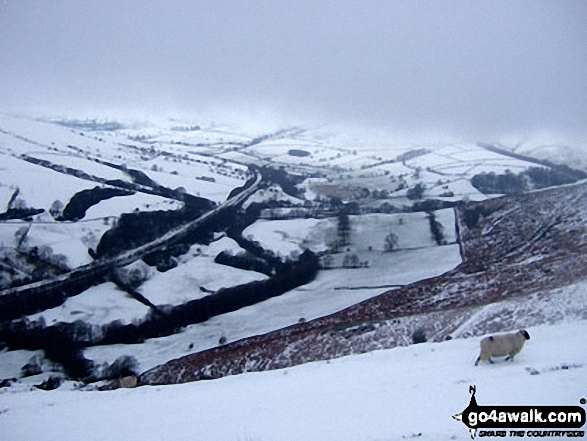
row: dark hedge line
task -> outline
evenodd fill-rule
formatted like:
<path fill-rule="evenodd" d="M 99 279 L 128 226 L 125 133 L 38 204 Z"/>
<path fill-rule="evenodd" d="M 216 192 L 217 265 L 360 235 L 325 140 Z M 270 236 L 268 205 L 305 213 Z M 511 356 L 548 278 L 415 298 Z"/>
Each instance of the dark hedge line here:
<path fill-rule="evenodd" d="M 426 199 L 426 200 L 419 202 L 414 203 L 411 208 L 411 212 L 427 212 L 436 211 L 447 208 L 452 208 L 458 205 L 460 203 L 456 201 L 447 201 L 435 199 Z"/>
<path fill-rule="evenodd" d="M 151 179 L 148 175 L 143 172 L 139 170 L 134 169 L 122 168 L 122 170 L 130 176 L 134 183 L 148 187 L 155 188 L 161 187 L 156 181 Z"/>
<path fill-rule="evenodd" d="M 156 239 L 171 230 L 196 219 L 208 211 L 214 208 L 214 203 L 201 197 L 194 200 L 190 199 L 180 210 L 162 210 L 145 212 L 125 213 L 121 215 L 116 225 L 104 233 L 93 256 L 94 258 L 105 257 L 111 257 L 140 246 Z"/>
<path fill-rule="evenodd" d="M 99 328 L 80 321 L 72 323 L 60 323 L 46 327 L 42 324 L 33 324 L 24 319 L 0 324 L 0 341 L 10 349 L 44 350 L 47 357 L 63 365 L 65 373 L 72 378 L 84 379 L 92 376 L 93 363 L 83 357 L 82 349 L 89 346 L 125 343 L 140 343 L 146 339 L 171 335 L 178 332 L 185 326 L 203 322 L 215 316 L 238 310 L 277 296 L 314 280 L 318 272 L 318 257 L 309 250 L 302 254 L 297 262 L 288 262 L 286 270 L 266 280 L 223 289 L 214 294 L 173 307 L 162 308 L 149 314 L 145 320 L 139 323 L 125 324 L 114 322 Z"/>
<path fill-rule="evenodd" d="M 446 242 L 444 234 L 444 228 L 442 224 L 436 220 L 435 212 L 428 212 L 428 217 L 431 233 L 434 239 L 436 244 L 440 246 L 442 245 L 446 245 Z"/>
<path fill-rule="evenodd" d="M 119 196 L 127 196 L 135 194 L 134 192 L 116 188 L 104 188 L 97 186 L 92 189 L 82 190 L 74 195 L 64 209 L 62 215 L 58 220 L 72 221 L 76 221 L 84 218 L 87 210 L 93 206 L 104 200 Z"/>
<path fill-rule="evenodd" d="M 215 257 L 214 262 L 220 264 L 243 270 L 259 272 L 268 276 L 272 276 L 272 267 L 263 259 L 255 256 L 248 252 L 236 255 L 233 255 L 223 251 Z"/>
<path fill-rule="evenodd" d="M 280 295 L 297 287 L 311 282 L 316 277 L 318 270 L 318 258 L 314 253 L 307 251 L 300 256 L 299 261 L 289 264 L 289 268 L 280 274 L 263 281 L 258 281 L 219 290 L 214 294 L 167 309 L 164 313 L 152 313 L 143 323 L 118 326 L 117 324 L 106 326 L 101 340 L 94 344 L 136 343 L 148 338 L 154 338 L 173 334 L 182 328 L 189 325 L 203 322 L 216 316 L 241 309 Z"/>
<path fill-rule="evenodd" d="M 23 208 L 11 208 L 5 212 L 0 214 L 0 221 L 18 219 L 30 220 L 32 217 L 45 211 L 44 209 L 27 208 L 21 209 Z"/>
<path fill-rule="evenodd" d="M 573 183 L 583 179 L 587 178 L 587 173 L 562 165 L 553 165 L 549 167 L 531 167 L 522 172 L 515 174 L 508 170 L 503 174 L 495 174 L 494 172 L 477 174 L 471 178 L 471 183 L 476 189 L 485 194 L 515 194 L 527 191 L 531 189 L 540 189 L 555 186 Z"/>
<path fill-rule="evenodd" d="M 17 319 L 21 317 L 59 306 L 64 303 L 67 298 L 80 294 L 92 286 L 105 282 L 105 273 L 94 272 L 86 275 L 75 280 L 66 280 L 54 283 L 49 286 L 45 286 L 37 290 L 33 289 L 20 292 L 16 292 L 0 296 L 0 322 Z"/>
<path fill-rule="evenodd" d="M 302 182 L 305 178 L 301 176 L 295 176 L 288 173 L 283 167 L 278 169 L 267 167 L 263 167 L 258 169 L 263 177 L 264 182 L 278 184 L 285 193 L 293 197 L 300 197 L 303 191 L 296 187 L 296 186 Z"/>

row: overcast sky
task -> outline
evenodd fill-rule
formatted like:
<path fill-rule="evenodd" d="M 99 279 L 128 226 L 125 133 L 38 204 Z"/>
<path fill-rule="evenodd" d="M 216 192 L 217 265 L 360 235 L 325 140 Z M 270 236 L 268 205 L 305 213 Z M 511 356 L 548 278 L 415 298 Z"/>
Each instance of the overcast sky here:
<path fill-rule="evenodd" d="M 0 107 L 41 107 L 74 113 L 79 110 L 118 108 L 165 112 L 175 110 L 200 114 L 220 111 L 265 115 L 274 114 L 284 118 L 365 124 L 405 130 L 465 133 L 482 138 L 496 134 L 541 130 L 587 135 L 587 1 L 493 0 L 484 1 L 266 0 L 151 0 L 0 0 Z"/>

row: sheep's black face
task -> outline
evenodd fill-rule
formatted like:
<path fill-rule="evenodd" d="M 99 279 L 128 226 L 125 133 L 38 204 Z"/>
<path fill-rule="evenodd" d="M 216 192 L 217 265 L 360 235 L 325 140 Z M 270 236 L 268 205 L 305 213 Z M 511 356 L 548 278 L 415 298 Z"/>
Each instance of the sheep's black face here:
<path fill-rule="evenodd" d="M 523 330 L 521 331 L 524 336 L 526 340 L 529 340 L 530 339 L 530 335 L 529 334 L 526 330 Z"/>

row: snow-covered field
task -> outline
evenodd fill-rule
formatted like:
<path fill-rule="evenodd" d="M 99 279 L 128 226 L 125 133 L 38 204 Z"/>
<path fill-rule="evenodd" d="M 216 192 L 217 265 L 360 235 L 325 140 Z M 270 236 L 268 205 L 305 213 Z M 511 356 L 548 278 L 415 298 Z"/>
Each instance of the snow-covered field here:
<path fill-rule="evenodd" d="M 56 199 L 66 204 L 76 192 L 96 187 L 97 183 L 61 173 L 13 157 L 8 155 L 0 154 L 1 163 L 0 168 L 0 186 L 11 188 L 13 194 L 18 186 L 19 192 L 18 198 L 24 201 L 28 207 L 48 210 Z"/>
<path fill-rule="evenodd" d="M 141 293 L 155 305 L 175 305 L 206 296 L 209 292 L 236 285 L 248 283 L 254 281 L 267 279 L 266 275 L 252 271 L 247 271 L 215 263 L 214 258 L 223 251 L 233 254 L 243 251 L 234 240 L 224 237 L 206 246 L 193 245 L 186 255 L 182 256 L 177 267 L 160 274 L 140 286 Z"/>
<path fill-rule="evenodd" d="M 476 384 L 479 404 L 575 404 L 585 396 L 587 322 L 581 312 L 586 290 L 582 284 L 558 292 L 501 302 L 467 310 L 455 320 L 454 340 L 394 349 L 276 371 L 243 375 L 187 385 L 107 392 L 73 391 L 71 382 L 52 393 L 26 390 L 50 376 L 51 366 L 40 376 L 25 379 L 10 388 L 0 389 L 0 431 L 2 439 L 89 439 L 316 440 L 469 439 L 466 427 L 450 418 L 469 404 L 468 384 Z M 75 193 L 101 184 L 26 162 L 18 156 L 26 154 L 105 179 L 133 180 L 123 171 L 94 162 L 93 157 L 139 170 L 161 185 L 221 202 L 248 178 L 247 163 L 284 166 L 288 172 L 311 172 L 299 188 L 306 189 L 306 200 L 290 197 L 276 184 L 259 191 L 244 204 L 283 200 L 298 208 L 328 201 L 328 197 L 368 193 L 360 199 L 361 208 L 372 209 L 388 201 L 397 209 L 413 205 L 406 192 L 417 184 L 425 186 L 424 196 L 449 201 L 487 199 L 469 181 L 477 172 L 519 172 L 537 164 L 488 151 L 474 144 L 407 143 L 390 138 L 338 128 L 289 129 L 243 128 L 204 123 L 169 120 L 153 124 L 126 122 L 120 130 L 96 131 L 67 127 L 43 120 L 0 115 L 0 207 L 6 207 L 18 186 L 18 204 L 47 210 L 56 199 L 66 204 Z M 339 249 L 314 281 L 280 296 L 185 328 L 180 333 L 132 345 L 99 346 L 86 349 L 83 355 L 99 364 L 127 355 L 137 358 L 140 372 L 184 355 L 216 347 L 221 340 L 229 343 L 335 313 L 396 287 L 443 274 L 461 264 L 453 209 L 435 211 L 436 220 L 442 225 L 446 244 L 438 247 L 431 233 L 427 213 L 364 214 L 350 217 L 350 244 Z M 236 254 L 243 251 L 231 238 L 219 237 L 208 246 L 196 244 L 178 259 L 178 266 L 162 274 L 140 262 L 133 264 L 147 279 L 137 290 L 155 305 L 177 305 L 225 287 L 264 279 L 268 276 L 213 263 L 221 250 Z M 82 222 L 56 222 L 47 212 L 36 216 L 21 249 L 51 247 L 53 254 L 66 256 L 70 268 L 91 262 L 87 249 L 94 247 L 120 214 L 138 210 L 178 209 L 181 202 L 138 192 L 134 196 L 115 197 L 91 206 Z M 142 320 L 149 309 L 108 282 L 67 300 L 63 305 L 28 317 L 48 323 L 82 321 L 95 325 Z M 294 258 L 306 249 L 324 253 L 338 240 L 337 217 L 322 219 L 259 220 L 242 233 L 284 259 Z M 514 363 L 475 367 L 479 330 L 528 325 L 532 338 Z M 42 351 L 0 352 L 0 380 L 19 376 L 22 365 Z M 13 220 L 0 224 L 0 246 L 14 249 L 25 221 Z M 417 314 L 400 319 L 397 326 L 423 325 L 435 315 Z M 384 252 L 385 239 L 392 231 L 398 238 L 393 252 Z M 359 268 L 343 268 L 346 255 L 357 255 Z M 549 157 L 557 149 L 532 145 Z"/>
<path fill-rule="evenodd" d="M 266 333 L 297 323 L 300 319 L 311 320 L 331 314 L 380 294 L 384 290 L 440 275 L 455 268 L 461 261 L 459 247 L 455 244 L 454 215 L 453 210 L 437 211 L 437 220 L 445 225 L 446 238 L 454 244 L 438 246 L 432 240 L 425 214 L 351 216 L 354 226 L 352 251 L 363 261 L 369 261 L 369 266 L 361 268 L 340 268 L 345 252 L 335 255 L 336 262 L 332 269 L 319 272 L 315 280 L 282 295 L 248 307 L 212 318 L 205 322 L 188 326 L 180 334 L 152 339 L 140 344 L 88 348 L 85 352 L 87 357 L 98 362 L 113 362 L 118 356 L 131 355 L 137 359 L 141 370 L 146 370 L 171 359 L 217 346 L 221 336 L 229 342 Z M 224 238 L 206 247 L 201 247 L 198 257 L 190 260 L 188 256 L 185 263 L 144 283 L 138 290 L 154 304 L 175 304 L 203 296 L 198 287 L 214 290 L 221 286 L 229 276 L 241 282 L 263 279 L 264 275 L 214 264 L 212 258 L 221 250 L 237 253 L 239 248 L 232 240 Z M 289 221 L 272 221 L 256 223 L 249 232 L 269 250 L 302 251 L 296 244 L 304 242 L 308 248 L 318 251 L 322 250 L 327 230 L 335 228 L 336 221 L 331 220 L 298 219 Z M 389 253 L 382 252 L 384 238 L 390 224 L 399 229 L 398 234 L 407 248 Z M 369 239 L 373 242 L 374 250 L 368 251 Z M 193 246 L 190 253 L 197 253 Z M 274 233 L 280 236 L 272 239 Z M 399 218 L 405 219 L 400 225 Z"/>
<path fill-rule="evenodd" d="M 48 326 L 57 322 L 71 323 L 79 320 L 85 323 L 96 325 L 108 323 L 119 319 L 121 323 L 127 323 L 144 318 L 149 311 L 148 307 L 132 298 L 125 292 L 119 289 L 111 281 L 97 286 L 92 287 L 80 294 L 69 298 L 60 306 L 29 316 L 29 320 L 36 321 L 42 318 Z"/>
<path fill-rule="evenodd" d="M 564 164 L 577 169 L 587 170 L 587 158 L 585 154 L 587 143 L 585 139 L 578 138 L 571 140 L 561 136 L 546 132 L 537 132 L 522 136 L 509 136 L 501 138 L 496 145 L 501 148 L 519 154 L 526 155 L 543 160 L 550 161 L 557 164 Z"/>
<path fill-rule="evenodd" d="M 286 201 L 290 202 L 294 205 L 302 205 L 304 201 L 300 199 L 287 195 L 279 186 L 271 186 L 268 188 L 259 190 L 252 195 L 243 205 L 245 209 L 253 203 L 260 203 L 268 201 Z"/>
<path fill-rule="evenodd" d="M 344 248 L 352 252 L 367 251 L 384 251 L 385 239 L 391 232 L 397 236 L 397 245 L 393 250 L 398 251 L 431 247 L 437 246 L 430 231 L 430 227 L 427 213 L 417 213 L 385 214 L 372 214 L 357 216 L 349 216 L 349 236 L 350 244 Z M 271 250 L 277 255 L 287 258 L 293 253 L 299 253 L 306 249 L 310 249 L 315 252 L 322 252 L 332 247 L 332 243 L 337 240 L 338 221 L 336 218 L 320 219 L 308 219 L 274 220 L 260 220 L 243 231 L 243 236 L 260 243 L 263 248 Z M 452 209 L 444 209 L 435 212 L 436 221 L 441 224 L 446 244 L 455 243 L 456 237 L 454 213 Z M 371 258 L 376 260 L 387 259 L 386 254 Z"/>
<path fill-rule="evenodd" d="M 493 365 L 472 366 L 478 354 L 478 337 L 437 343 L 426 343 L 267 372 L 245 374 L 216 380 L 178 385 L 121 389 L 109 392 L 58 390 L 50 392 L 5 390 L 0 395 L 0 430 L 5 440 L 153 440 L 261 441 L 338 440 L 465 440 L 471 438 L 465 426 L 451 417 L 466 408 L 469 403 L 469 385 L 476 385 L 479 405 L 579 405 L 580 398 L 586 398 L 587 370 L 587 321 L 528 328 L 531 338 L 513 362 L 496 361 Z"/>
<path fill-rule="evenodd" d="M 16 246 L 15 232 L 21 229 L 30 227 L 24 243 L 25 248 L 35 247 L 50 247 L 54 254 L 60 254 L 67 258 L 66 263 L 71 269 L 94 261 L 88 253 L 88 248 L 95 248 L 106 231 L 112 228 L 113 220 L 118 218 L 121 214 L 139 211 L 176 210 L 182 207 L 183 203 L 170 199 L 142 193 L 137 193 L 132 195 L 116 197 L 102 201 L 88 209 L 83 220 L 78 222 L 59 222 L 54 220 L 52 216 L 47 213 L 38 214 L 34 222 L 15 220 L 0 223 L 0 242 L 5 246 Z"/>
<path fill-rule="evenodd" d="M 461 262 L 457 244 L 424 250 L 416 250 L 394 253 L 390 258 L 395 260 L 382 262 L 369 268 L 351 269 L 336 269 L 320 272 L 315 280 L 282 295 L 236 311 L 211 318 L 205 322 L 188 326 L 181 332 L 171 336 L 149 339 L 141 344 L 117 345 L 92 347 L 85 350 L 86 357 L 99 363 L 111 363 L 120 356 L 130 355 L 136 358 L 142 372 L 172 359 L 218 346 L 220 338 L 224 337 L 229 342 L 274 331 L 297 323 L 300 319 L 311 320 L 331 314 L 380 294 L 384 286 L 403 285 L 441 274 L 452 269 Z M 180 265 L 176 278 L 172 270 L 145 283 L 139 290 L 155 304 L 174 304 L 201 296 L 198 285 L 209 289 L 222 281 L 213 281 L 205 274 L 194 273 L 191 277 Z M 253 272 L 244 272 L 249 277 L 264 276 Z M 117 318 L 114 310 L 109 321 Z M 240 270 L 228 268 L 236 273 Z M 209 280 L 209 285 L 203 282 Z"/>

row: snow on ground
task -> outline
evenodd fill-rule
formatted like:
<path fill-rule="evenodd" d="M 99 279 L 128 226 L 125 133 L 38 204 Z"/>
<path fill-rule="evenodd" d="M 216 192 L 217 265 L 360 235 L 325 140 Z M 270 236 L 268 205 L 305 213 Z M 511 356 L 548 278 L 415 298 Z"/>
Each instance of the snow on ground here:
<path fill-rule="evenodd" d="M 21 368 L 28 362 L 30 358 L 37 354 L 40 356 L 43 354 L 42 351 L 16 350 L 12 351 L 0 351 L 0 355 L 2 362 L 0 365 L 0 379 L 14 378 L 18 378 L 21 372 Z"/>
<path fill-rule="evenodd" d="M 10 188 L 10 185 L 0 184 L 0 212 L 5 212 L 8 208 L 8 204 L 11 199 L 11 198 L 15 191 L 15 188 Z"/>
<path fill-rule="evenodd" d="M 142 136 L 147 137 L 150 142 L 155 141 L 162 144 L 168 143 L 171 147 L 193 151 L 195 147 L 201 149 L 209 145 L 221 145 L 231 143 L 237 143 L 244 144 L 248 143 L 253 135 L 238 133 L 237 129 L 206 126 L 189 122 L 167 121 L 163 122 L 159 121 L 153 127 L 143 127 L 135 129 L 123 129 L 121 132 L 133 137 L 138 137 Z M 172 128 L 193 126 L 198 125 L 202 126 L 201 130 L 183 131 L 174 130 Z"/>
<path fill-rule="evenodd" d="M 279 185 L 273 185 L 268 188 L 259 190 L 249 197 L 243 204 L 243 208 L 245 209 L 253 203 L 255 202 L 262 203 L 270 201 L 286 201 L 290 202 L 294 205 L 301 205 L 305 202 L 303 200 L 293 197 L 285 193 Z"/>
<path fill-rule="evenodd" d="M 399 251 L 391 253 L 369 252 L 355 252 L 360 262 L 368 262 L 368 266 L 363 268 L 342 268 L 342 255 L 336 255 L 332 269 L 320 272 L 315 281 L 298 289 L 334 294 L 333 291 L 346 291 L 345 295 L 353 297 L 348 291 L 367 289 L 376 292 L 386 287 L 392 287 L 404 285 L 442 274 L 454 268 L 462 262 L 458 245 L 446 245 L 446 246 L 423 249 Z"/>
<path fill-rule="evenodd" d="M 105 392 L 68 390 L 17 392 L 6 390 L 0 393 L 0 430 L 5 440 L 122 440 L 133 439 L 154 440 L 261 441 L 338 440 L 470 440 L 466 426 L 452 418 L 469 405 L 469 385 L 476 385 L 479 405 L 577 405 L 584 396 L 587 377 L 587 321 L 528 328 L 531 338 L 513 362 L 498 361 L 493 365 L 483 364 L 475 368 L 473 363 L 478 354 L 478 338 L 460 339 L 439 343 L 426 343 L 267 372 L 244 374 L 211 381 Z"/>
<path fill-rule="evenodd" d="M 79 169 L 87 173 L 108 179 L 130 180 L 128 176 L 117 170 L 97 163 L 80 156 L 80 152 L 105 159 L 117 163 L 125 163 L 144 170 L 150 177 L 161 185 L 171 188 L 184 187 L 189 193 L 201 196 L 217 202 L 224 201 L 232 189 L 243 185 L 246 166 L 235 164 L 227 164 L 209 159 L 209 163 L 219 166 L 210 171 L 209 166 L 194 160 L 187 163 L 168 161 L 163 157 L 150 158 L 142 152 L 154 147 L 129 140 L 126 131 L 86 133 L 49 122 L 5 115 L 0 116 L 0 136 L 0 152 L 12 152 L 16 154 L 27 154 L 59 164 Z M 9 164 L 8 170 L 22 175 L 20 179 L 13 179 L 8 182 L 21 184 L 24 165 L 16 169 L 14 164 Z M 201 181 L 195 177 L 213 177 L 216 182 Z M 32 170 L 36 171 L 41 167 L 31 164 Z M 172 135 L 179 137 L 181 132 L 172 132 Z M 150 170 L 154 166 L 164 171 Z M 165 146 L 166 149 L 173 151 L 172 146 Z M 56 199 L 66 199 L 55 197 L 49 203 Z M 41 172 L 47 174 L 52 170 Z M 11 161 L 19 161 L 13 157 Z M 31 183 L 39 182 L 31 179 Z M 0 182 L 8 179 L 3 177 Z"/>
<path fill-rule="evenodd" d="M 313 186 L 319 184 L 326 184 L 328 181 L 324 178 L 306 178 L 302 183 L 297 185 L 298 189 L 304 190 L 304 197 L 308 200 L 312 201 L 316 199 L 317 195 L 313 190 Z"/>
<path fill-rule="evenodd" d="M 147 175 L 161 185 L 170 188 L 184 187 L 188 193 L 206 198 L 219 203 L 224 201 L 233 189 L 245 184 L 246 167 L 229 163 L 225 164 L 209 159 L 204 162 L 192 160 L 177 160 L 159 156 L 148 161 L 142 161 L 139 165 Z"/>
<path fill-rule="evenodd" d="M 11 151 L 17 154 L 25 154 L 52 151 L 68 152 L 75 151 L 88 153 L 95 157 L 111 160 L 121 159 L 121 149 L 120 142 L 130 142 L 125 136 L 117 135 L 116 132 L 97 132 L 77 130 L 50 122 L 37 119 L 0 114 L 0 150 Z M 124 153 L 126 161 L 131 157 L 138 156 L 138 153 L 126 149 Z"/>
<path fill-rule="evenodd" d="M 370 247 L 374 250 L 383 250 L 386 236 L 392 231 L 398 238 L 398 250 L 414 249 L 437 246 L 431 233 L 428 213 L 417 212 L 418 213 L 384 214 L 375 214 L 360 216 L 350 216 L 351 234 L 351 249 L 365 250 Z M 435 211 L 436 221 L 443 225 L 443 232 L 447 243 L 454 243 L 456 238 L 454 212 L 451 208 Z"/>
<path fill-rule="evenodd" d="M 30 223 L 22 221 L 14 221 L 7 223 L 0 223 L 0 234 L 7 239 L 6 244 L 15 247 L 16 243 L 13 232 L 11 241 L 9 237 L 12 232 L 24 227 L 30 226 L 24 245 L 25 248 L 40 247 L 51 247 L 53 254 L 66 256 L 66 263 L 71 269 L 94 261 L 88 253 L 88 248 L 95 249 L 105 231 L 112 227 L 111 221 L 102 219 L 94 220 L 86 220 L 75 222 L 56 222 L 47 214 L 42 214 L 36 217 L 37 221 Z"/>
<path fill-rule="evenodd" d="M 475 174 L 487 170 L 499 173 L 509 169 L 515 172 L 523 170 L 529 167 L 535 166 L 535 164 L 530 162 L 502 155 L 484 149 L 476 145 L 452 145 L 444 147 L 438 148 L 425 155 L 419 156 L 408 161 L 412 167 L 430 168 L 436 171 L 450 175 L 467 174 L 468 179 Z"/>
<path fill-rule="evenodd" d="M 88 253 L 88 247 L 95 247 L 103 233 L 111 226 L 105 225 L 103 221 L 95 222 L 73 223 L 46 222 L 48 223 L 30 223 L 22 222 L 21 224 L 30 226 L 24 245 L 25 248 L 40 247 L 49 247 L 54 255 L 62 255 L 67 258 L 65 262 L 69 268 L 74 268 L 94 261 Z"/>
<path fill-rule="evenodd" d="M 88 209 L 85 217 L 82 221 L 74 222 L 56 222 L 49 214 L 44 213 L 37 216 L 35 222 L 12 221 L 7 223 L 0 223 L 0 240 L 9 245 L 15 246 L 14 233 L 20 228 L 30 226 L 24 247 L 30 248 L 34 246 L 41 247 L 50 247 L 54 254 L 60 254 L 67 258 L 66 263 L 71 269 L 94 261 L 88 253 L 88 248 L 96 248 L 104 232 L 112 228 L 112 218 L 118 218 L 121 214 L 135 211 L 174 210 L 181 208 L 183 203 L 157 196 L 139 193 L 133 195 L 116 197 L 102 201 Z"/>
<path fill-rule="evenodd" d="M 156 276 L 141 285 L 139 291 L 155 305 L 177 305 L 209 295 L 209 291 L 216 291 L 222 288 L 249 283 L 253 281 L 268 279 L 266 275 L 252 271 L 243 270 L 215 263 L 214 259 L 220 252 L 225 251 L 234 254 L 244 250 L 238 246 L 234 240 L 225 237 L 207 246 L 193 245 L 188 253 L 180 258 L 180 262 L 177 267 L 162 273 L 156 273 Z"/>
<path fill-rule="evenodd" d="M 240 179 L 221 176 L 213 175 L 218 182 L 210 182 L 198 179 L 194 176 L 182 176 L 160 171 L 146 170 L 144 172 L 153 180 L 160 185 L 168 188 L 175 189 L 182 187 L 190 194 L 208 199 L 218 203 L 223 202 L 234 188 L 244 185 L 244 181 Z"/>
<path fill-rule="evenodd" d="M 570 138 L 556 134 L 542 131 L 523 135 L 511 135 L 502 137 L 496 145 L 497 147 L 511 151 L 517 154 L 527 155 L 538 159 L 550 161 L 557 164 L 563 164 L 575 168 L 587 170 L 587 158 L 585 154 L 587 147 L 587 140 L 584 138 Z"/>
<path fill-rule="evenodd" d="M 118 320 L 125 324 L 145 317 L 150 308 L 134 299 L 125 292 L 119 289 L 111 281 L 100 285 L 92 287 L 77 296 L 70 297 L 60 306 L 29 316 L 29 320 L 36 321 L 43 318 L 48 326 L 58 322 L 72 323 L 79 320 L 88 324 L 102 325 Z"/>
<path fill-rule="evenodd" d="M 233 150 L 223 151 L 221 153 L 217 152 L 217 148 L 212 151 L 218 158 L 221 158 L 238 163 L 242 163 L 260 165 L 264 165 L 266 164 L 262 159 L 252 156 L 245 151 L 237 151 Z"/>
<path fill-rule="evenodd" d="M 377 171 L 381 170 L 385 172 L 389 172 L 388 174 L 395 176 L 403 175 L 407 175 L 412 173 L 415 171 L 409 167 L 405 164 L 401 162 L 390 162 L 383 164 L 379 165 L 376 169 Z M 369 169 L 366 171 L 368 172 L 371 170 Z"/>
<path fill-rule="evenodd" d="M 564 320 L 587 320 L 587 280 L 549 291 L 541 291 L 526 297 L 516 297 L 506 300 L 474 308 L 471 316 L 452 332 L 452 337 L 467 337 L 476 334 L 478 329 L 494 330 L 523 328 L 529 325 L 535 325 L 540 323 L 551 324 L 560 323 Z"/>
<path fill-rule="evenodd" d="M 59 165 L 83 171 L 88 174 L 94 176 L 108 180 L 121 180 L 123 181 L 132 182 L 129 175 L 118 169 L 97 162 L 84 156 L 80 156 L 79 154 L 66 153 L 44 152 L 41 151 L 37 152 L 33 151 L 28 153 L 28 155 L 35 158 L 47 161 L 55 165 Z"/>
<path fill-rule="evenodd" d="M 321 270 L 313 282 L 299 287 L 282 295 L 233 312 L 214 317 L 205 322 L 188 326 L 180 333 L 172 336 L 150 339 L 141 344 L 104 346 L 89 348 L 85 351 L 85 356 L 98 362 L 112 362 L 121 355 L 131 355 L 136 358 L 142 371 L 191 352 L 197 352 L 217 346 L 222 336 L 229 342 L 252 336 L 263 334 L 295 324 L 302 318 L 310 320 L 331 314 L 380 294 L 387 289 L 381 286 L 406 284 L 441 274 L 452 269 L 461 262 L 457 244 L 422 250 L 412 250 L 388 254 L 390 260 L 374 261 L 371 268 Z M 138 290 L 155 303 L 149 296 L 157 292 L 156 288 L 165 286 L 166 304 L 176 290 L 171 285 L 179 283 L 174 280 L 166 285 L 157 276 L 153 280 L 153 289 L 146 283 Z M 191 287 L 189 293 L 179 291 L 175 296 L 190 295 L 196 291 Z"/>
<path fill-rule="evenodd" d="M 236 241 L 226 236 L 222 233 L 215 233 L 218 237 L 208 245 L 206 246 L 200 246 L 200 253 L 204 256 L 212 257 L 216 257 L 220 252 L 224 251 L 234 255 L 246 251 L 240 247 Z"/>
<path fill-rule="evenodd" d="M 392 232 L 398 237 L 397 250 L 414 249 L 437 246 L 431 233 L 427 213 L 420 212 L 416 213 L 386 214 L 372 214 L 357 216 L 349 216 L 350 230 L 350 243 L 348 247 L 350 251 L 383 251 L 386 237 Z M 274 220 L 259 220 L 244 230 L 243 236 L 259 242 L 263 248 L 270 250 L 285 258 L 296 252 L 302 252 L 306 247 L 315 252 L 320 252 L 331 248 L 331 244 L 337 240 L 338 221 L 336 218 L 322 219 L 308 219 Z M 451 208 L 435 212 L 436 220 L 442 224 L 446 243 L 454 243 L 456 239 L 454 212 Z M 386 258 L 382 256 L 373 259 Z"/>
<path fill-rule="evenodd" d="M 287 142 L 282 141 L 278 142 L 266 142 L 255 146 L 251 149 L 256 154 L 265 158 L 269 158 L 273 161 L 282 164 L 296 165 L 317 166 L 327 164 L 331 166 L 347 169 L 356 169 L 365 166 L 369 166 L 379 161 L 376 158 L 364 152 L 351 151 L 346 149 L 315 147 L 305 146 L 298 141 L 294 142 L 291 141 Z M 291 149 L 304 151 L 309 154 L 306 156 L 301 156 L 293 155 L 289 153 Z"/>
<path fill-rule="evenodd" d="M 22 228 L 27 226 L 27 223 L 18 221 L 12 222 L 0 222 L 0 247 L 5 248 L 15 248 L 17 245 L 16 233 Z"/>
<path fill-rule="evenodd" d="M 320 219 L 310 218 L 308 219 L 274 220 L 260 220 L 248 227 L 243 232 L 243 237 L 256 241 L 266 250 L 270 250 L 285 258 L 290 257 L 292 253 L 302 252 L 304 245 L 315 252 L 325 251 L 327 248 L 327 237 L 331 236 L 335 234 L 336 220 L 328 219 Z"/>
<path fill-rule="evenodd" d="M 585 153 L 587 149 L 587 141 L 583 141 L 578 143 L 564 144 L 565 143 L 543 144 L 537 143 L 533 145 L 523 145 L 516 149 L 511 149 L 518 153 L 528 155 L 557 164 L 561 164 L 580 169 L 587 170 L 587 161 Z"/>
<path fill-rule="evenodd" d="M 173 199 L 169 199 L 159 196 L 142 193 L 134 193 L 136 194 L 125 196 L 119 196 L 104 200 L 94 205 L 87 210 L 85 219 L 111 217 L 113 216 L 118 217 L 124 213 L 130 213 L 137 210 L 141 211 L 176 210 L 181 209 L 184 204 Z"/>
<path fill-rule="evenodd" d="M 444 200 L 455 201 L 463 200 L 480 201 L 487 199 L 488 197 L 476 189 L 471 183 L 469 179 L 461 178 L 448 182 L 444 185 L 436 186 L 427 191 L 428 196 L 437 197 L 448 193 L 452 193 L 456 196 L 450 197 L 442 196 Z"/>
<path fill-rule="evenodd" d="M 74 194 L 82 190 L 94 188 L 96 183 L 58 172 L 18 159 L 8 155 L 0 154 L 0 183 L 5 186 L 19 187 L 20 191 L 18 198 L 24 200 L 28 207 L 42 208 L 48 211 L 54 200 L 69 201 Z"/>
<path fill-rule="evenodd" d="M 217 346 L 221 336 L 232 341 L 273 331 L 296 323 L 302 318 L 309 320 L 331 314 L 377 295 L 391 287 L 407 284 L 442 274 L 456 267 L 461 261 L 458 245 L 436 246 L 430 235 L 428 220 L 423 213 L 401 214 L 405 221 L 400 225 L 400 215 L 372 215 L 355 218 L 353 241 L 357 244 L 355 252 L 361 261 L 369 261 L 369 268 L 340 269 L 341 262 L 335 262 L 333 269 L 320 272 L 315 280 L 280 296 L 234 312 L 215 317 L 203 323 L 189 326 L 177 335 L 148 340 L 143 344 L 88 348 L 85 353 L 88 358 L 101 362 L 110 362 L 122 355 L 132 355 L 138 360 L 141 369 L 145 370 L 192 351 L 200 351 Z M 172 304 L 202 296 L 199 287 L 213 290 L 220 286 L 229 276 L 256 277 L 254 272 L 245 272 L 211 263 L 214 256 L 224 249 L 236 251 L 238 246 L 227 237 L 210 245 L 214 250 L 201 249 L 202 256 L 188 260 L 183 264 L 144 283 L 138 290 L 155 304 Z M 312 249 L 324 247 L 325 230 L 337 228 L 331 219 L 298 219 L 287 221 L 272 221 L 267 223 L 278 227 L 275 232 L 278 236 L 271 240 L 277 250 L 284 250 L 289 242 L 280 231 L 287 231 L 292 251 L 300 248 L 296 244 L 306 240 L 306 245 Z M 404 228 L 404 243 L 418 249 L 405 249 L 390 253 L 382 253 L 383 239 L 389 224 Z M 452 210 L 437 211 L 437 220 L 444 224 L 447 240 L 454 240 L 454 214 Z M 381 236 L 375 243 L 373 252 L 368 250 L 369 240 Z M 345 253 L 332 255 L 341 261 Z M 264 228 L 265 234 L 273 234 L 271 229 Z M 197 253 L 196 247 L 192 247 L 191 254 Z"/>
<path fill-rule="evenodd" d="M 165 156 L 158 156 L 150 160 L 141 162 L 141 166 L 146 169 L 151 170 L 156 167 L 158 171 L 169 173 L 175 172 L 178 175 L 192 178 L 205 176 L 232 181 L 237 180 L 239 174 L 243 174 L 247 171 L 246 167 L 230 163 L 225 163 L 211 158 L 198 155 L 186 155 L 176 158 Z"/>

